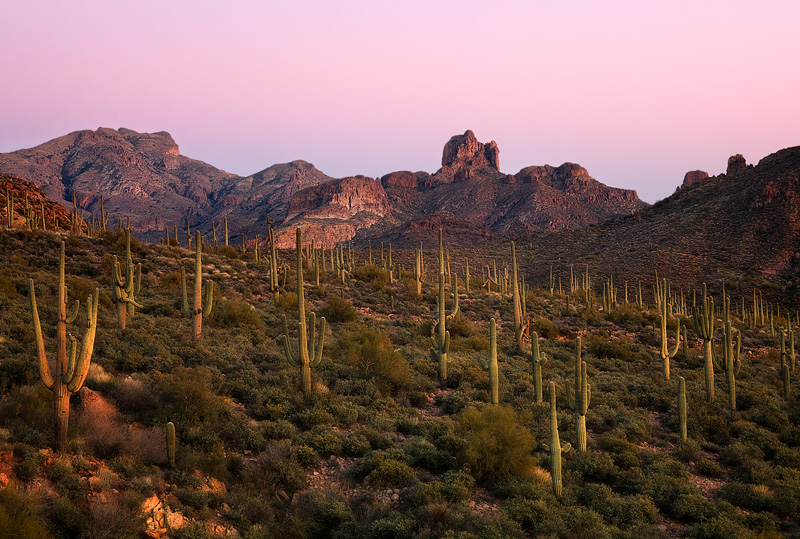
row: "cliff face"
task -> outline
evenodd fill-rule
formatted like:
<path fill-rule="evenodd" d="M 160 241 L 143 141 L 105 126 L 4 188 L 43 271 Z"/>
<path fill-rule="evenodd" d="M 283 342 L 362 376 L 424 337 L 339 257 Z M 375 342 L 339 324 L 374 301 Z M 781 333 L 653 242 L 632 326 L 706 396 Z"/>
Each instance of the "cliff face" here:
<path fill-rule="evenodd" d="M 227 216 L 231 235 L 264 236 L 268 220 L 279 231 L 301 226 L 327 245 L 356 237 L 380 239 L 383 235 L 404 237 L 392 229 L 412 230 L 435 214 L 450 215 L 461 232 L 454 242 L 486 241 L 496 237 L 514 237 L 532 230 L 582 227 L 633 212 L 644 206 L 633 191 L 611 188 L 591 178 L 583 167 L 569 163 L 554 168 L 548 165 L 525 168 L 514 176 L 499 171 L 499 150 L 496 142 L 480 143 L 471 130 L 453 137 L 444 145 L 441 168 L 434 173 L 401 171 L 388 174 L 378 181 L 361 176 L 333 179 L 303 160 L 275 165 L 246 177 L 237 176 L 181 155 L 177 145 L 168 133 L 140 133 L 127 129 L 103 129 L 75 132 L 30 149 L 0 155 L 0 171 L 28 180 L 43 188 L 50 198 L 70 206 L 73 189 L 78 207 L 98 213 L 101 194 L 112 219 L 130 217 L 132 227 L 139 232 L 189 224 L 205 232 Z"/>

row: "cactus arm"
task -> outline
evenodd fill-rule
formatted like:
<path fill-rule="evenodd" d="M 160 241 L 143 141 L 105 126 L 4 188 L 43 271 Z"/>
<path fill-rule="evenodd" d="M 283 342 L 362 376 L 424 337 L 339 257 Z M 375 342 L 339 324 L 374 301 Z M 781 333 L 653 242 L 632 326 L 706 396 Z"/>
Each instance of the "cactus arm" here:
<path fill-rule="evenodd" d="M 95 289 L 94 295 L 87 298 L 87 328 L 82 340 L 74 374 L 67 387 L 70 392 L 76 392 L 81 388 L 87 376 L 92 356 L 96 332 L 97 322 L 97 314 L 99 303 L 99 289 Z"/>
<path fill-rule="evenodd" d="M 140 292 L 141 288 L 141 266 L 142 268 L 141 262 L 136 265 L 135 278 L 135 293 L 137 296 Z"/>
<path fill-rule="evenodd" d="M 575 398 L 572 389 L 570 380 L 566 380 L 565 383 L 566 393 L 567 405 L 570 409 L 575 407 Z"/>
<path fill-rule="evenodd" d="M 326 325 L 326 321 L 325 317 L 320 317 L 320 323 L 319 334 L 317 340 L 314 357 L 313 361 L 311 362 L 311 366 L 314 367 L 318 366 L 321 361 L 324 344 L 324 338 Z"/>
<path fill-rule="evenodd" d="M 674 348 L 669 354 L 669 358 L 674 358 L 676 355 L 680 347 L 681 335 L 681 325 L 679 321 L 677 325 L 676 335 L 676 339 Z"/>
<path fill-rule="evenodd" d="M 74 305 L 72 313 L 68 314 L 66 318 L 66 323 L 69 324 L 73 323 L 75 320 L 77 318 L 80 306 L 80 301 L 76 300 L 74 304 Z"/>
<path fill-rule="evenodd" d="M 48 389 L 53 390 L 54 386 L 54 381 L 50 371 L 44 345 L 35 294 L 34 280 L 29 279 L 31 304 L 33 316 L 33 321 L 40 375 L 43 383 Z"/>
<path fill-rule="evenodd" d="M 67 336 L 70 341 L 70 351 L 67 371 L 62 376 L 62 383 L 68 384 L 71 379 L 74 373 L 76 364 L 77 340 L 71 333 L 68 333 Z"/>
<path fill-rule="evenodd" d="M 213 308 L 213 298 L 214 282 L 209 279 L 208 285 L 206 288 L 206 292 L 205 305 L 203 311 L 204 316 L 210 316 L 212 312 Z"/>
<path fill-rule="evenodd" d="M 112 260 L 112 277 L 116 286 L 121 287 L 119 288 L 124 288 L 125 285 L 122 277 L 121 270 L 117 257 L 117 255 L 113 255 Z"/>
<path fill-rule="evenodd" d="M 450 332 L 446 330 L 445 335 L 443 351 L 445 354 L 449 353 L 450 343 Z"/>
<path fill-rule="evenodd" d="M 283 340 L 285 355 L 287 360 L 291 365 L 295 366 L 299 366 L 300 362 L 296 359 L 292 353 L 289 341 L 288 325 L 286 316 L 283 314 L 283 323 L 284 331 Z"/>

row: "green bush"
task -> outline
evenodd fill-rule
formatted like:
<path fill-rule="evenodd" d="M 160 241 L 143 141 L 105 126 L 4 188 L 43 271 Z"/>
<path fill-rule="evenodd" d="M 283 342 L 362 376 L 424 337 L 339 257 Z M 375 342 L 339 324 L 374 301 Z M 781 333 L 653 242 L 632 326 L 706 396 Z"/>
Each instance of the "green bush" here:
<path fill-rule="evenodd" d="M 526 475 L 531 473 L 535 466 L 535 461 L 532 452 L 536 444 L 532 435 L 518 421 L 512 409 L 502 406 L 486 406 L 481 410 L 469 408 L 460 414 L 456 420 L 456 433 L 466 441 L 465 446 L 459 455 L 459 460 L 465 465 L 469 466 L 470 471 L 477 480 L 491 482 L 499 480 L 510 475 Z"/>
<path fill-rule="evenodd" d="M 251 305 L 244 301 L 236 299 L 217 301 L 208 320 L 212 326 L 226 328 L 246 327 L 256 330 L 262 330 L 262 322 L 255 308 Z"/>
<path fill-rule="evenodd" d="M 328 298 L 326 305 L 319 311 L 318 315 L 326 318 L 326 321 L 332 323 L 342 323 L 353 322 L 357 316 L 357 312 L 350 302 L 336 295 L 331 294 Z"/>
<path fill-rule="evenodd" d="M 362 371 L 366 376 L 374 378 L 382 392 L 386 393 L 396 390 L 407 388 L 411 379 L 411 370 L 407 361 L 398 353 L 394 349 L 392 342 L 386 334 L 370 327 L 364 326 L 356 326 L 341 333 L 334 347 L 332 354 L 334 359 L 355 367 Z"/>
<path fill-rule="evenodd" d="M 37 511 L 34 501 L 11 487 L 0 490 L 0 535 L 11 538 L 40 539 L 48 539 L 50 536 L 43 524 L 36 515 Z"/>

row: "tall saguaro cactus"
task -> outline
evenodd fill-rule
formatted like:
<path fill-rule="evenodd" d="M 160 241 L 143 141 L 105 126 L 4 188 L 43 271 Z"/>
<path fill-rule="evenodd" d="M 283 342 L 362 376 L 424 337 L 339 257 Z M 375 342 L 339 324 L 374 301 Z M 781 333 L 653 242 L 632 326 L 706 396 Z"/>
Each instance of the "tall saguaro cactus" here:
<path fill-rule="evenodd" d="M 490 319 L 490 348 L 488 360 L 480 360 L 481 366 L 489 371 L 490 388 L 492 404 L 496 405 L 499 404 L 499 376 L 497 358 L 496 322 L 494 318 Z"/>
<path fill-rule="evenodd" d="M 82 386 L 88 373 L 92 355 L 97 325 L 97 312 L 99 301 L 99 289 L 95 289 L 94 294 L 87 298 L 87 314 L 86 329 L 78 349 L 77 339 L 67 331 L 67 325 L 75 321 L 79 313 L 80 301 L 75 301 L 74 312 L 67 314 L 67 289 L 65 285 L 65 245 L 62 241 L 59 262 L 58 317 L 56 325 L 56 341 L 57 345 L 55 371 L 51 372 L 45 348 L 35 294 L 34 280 L 30 279 L 30 296 L 40 375 L 44 385 L 54 393 L 54 416 L 55 450 L 59 452 L 64 450 L 66 446 L 69 415 L 69 401 L 71 394 L 77 392 Z M 68 357 L 66 344 L 70 341 L 70 352 Z"/>
<path fill-rule="evenodd" d="M 535 393 L 535 398 L 537 403 L 541 403 L 543 400 L 542 373 L 542 366 L 546 364 L 548 360 L 544 353 L 540 353 L 538 340 L 539 338 L 538 333 L 534 331 L 531 337 L 531 353 L 530 357 L 533 368 L 533 377 Z"/>
<path fill-rule="evenodd" d="M 203 301 L 202 278 L 202 238 L 199 231 L 196 231 L 195 248 L 195 271 L 193 312 L 194 320 L 194 341 L 200 341 L 202 333 L 202 318 L 211 314 L 213 307 L 213 281 L 210 280 L 206 288 L 205 303 Z"/>
<path fill-rule="evenodd" d="M 693 312 L 693 323 L 695 331 L 699 337 L 703 340 L 704 352 L 704 363 L 705 385 L 708 403 L 713 403 L 715 399 L 714 374 L 713 365 L 713 341 L 715 321 L 715 314 L 713 297 L 707 296 L 707 288 L 705 283 L 703 283 L 701 304 L 699 308 L 696 305 Z"/>
<path fill-rule="evenodd" d="M 741 344 L 741 334 L 737 332 L 736 341 L 734 346 L 733 332 L 730 322 L 727 321 L 723 330 L 723 337 L 722 346 L 723 352 L 721 362 L 713 347 L 712 350 L 713 362 L 715 366 L 726 374 L 726 378 L 729 395 L 729 406 L 731 410 L 736 410 L 736 394 L 735 377 L 738 376 L 741 366 L 740 358 Z"/>
<path fill-rule="evenodd" d="M 586 362 L 581 360 L 581 339 L 577 336 L 576 343 L 574 382 L 574 391 L 568 379 L 567 382 L 567 402 L 569 407 L 574 409 L 576 426 L 575 431 L 577 449 L 582 453 L 586 453 L 587 443 L 587 438 L 585 417 L 591 398 L 591 386 L 588 382 Z"/>
<path fill-rule="evenodd" d="M 669 382 L 670 378 L 670 359 L 675 357 L 680 346 L 681 334 L 681 326 L 679 321 L 677 324 L 675 346 L 672 351 L 669 350 L 667 336 L 667 311 L 668 296 L 666 279 L 663 279 L 663 285 L 659 286 L 658 280 L 656 283 L 657 305 L 659 309 L 661 336 L 661 346 L 660 353 L 662 361 L 664 380 Z"/>
<path fill-rule="evenodd" d="M 550 453 L 552 485 L 554 495 L 559 498 L 562 494 L 562 475 L 561 471 L 562 467 L 561 458 L 562 453 L 568 453 L 572 445 L 568 443 L 563 446 L 561 445 L 558 430 L 556 403 L 555 385 L 553 381 L 549 382 L 550 402 L 550 444 L 542 444 L 543 448 Z"/>
<path fill-rule="evenodd" d="M 681 441 L 687 441 L 687 405 L 685 389 L 685 381 L 683 377 L 679 377 L 679 382 L 677 402 L 679 421 L 680 437 Z"/>
<path fill-rule="evenodd" d="M 324 343 L 324 337 L 326 321 L 324 317 L 320 318 L 319 335 L 315 345 L 315 334 L 316 316 L 314 312 L 310 313 L 310 336 L 306 320 L 303 275 L 302 235 L 301 229 L 297 227 L 296 232 L 297 291 L 298 303 L 298 353 L 295 357 L 290 348 L 287 318 L 284 314 L 283 319 L 284 333 L 283 340 L 286 359 L 291 365 L 301 367 L 301 383 L 304 396 L 308 397 L 311 393 L 311 368 L 318 366 L 321 361 Z"/>
<path fill-rule="evenodd" d="M 437 321 L 432 330 L 432 334 L 431 338 L 433 347 L 430 351 L 431 357 L 434 362 L 438 362 L 439 370 L 440 384 L 442 388 L 446 388 L 447 384 L 447 355 L 449 351 L 450 339 L 450 333 L 446 329 L 446 321 L 455 317 L 460 311 L 457 299 L 457 289 L 454 288 L 456 299 L 453 312 L 448 315 L 446 314 L 445 297 L 445 267 L 442 234 L 442 229 L 439 229 L 439 292 L 437 300 Z"/>
<path fill-rule="evenodd" d="M 512 260 L 512 289 L 514 317 L 514 335 L 517 355 L 524 355 L 524 331 L 523 324 L 522 303 L 524 299 L 520 297 L 515 246 L 514 241 L 511 242 Z"/>
<path fill-rule="evenodd" d="M 135 312 L 135 307 L 143 308 L 136 300 L 136 297 L 139 293 L 141 289 L 141 263 L 134 266 L 132 262 L 130 247 L 130 229 L 125 229 L 126 243 L 125 277 L 123 279 L 121 264 L 119 263 L 116 255 L 113 256 L 112 265 L 113 297 L 113 301 L 117 306 L 117 316 L 120 329 L 126 329 L 126 325 L 127 315 L 133 316 Z"/>

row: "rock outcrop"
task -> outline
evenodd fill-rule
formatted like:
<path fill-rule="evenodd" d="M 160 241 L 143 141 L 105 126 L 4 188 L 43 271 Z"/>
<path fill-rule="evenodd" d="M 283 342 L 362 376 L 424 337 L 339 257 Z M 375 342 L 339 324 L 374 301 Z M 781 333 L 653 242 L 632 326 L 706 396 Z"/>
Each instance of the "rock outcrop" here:
<path fill-rule="evenodd" d="M 741 154 L 737 154 L 729 157 L 726 172 L 727 176 L 734 175 L 746 169 L 747 167 L 746 160 Z"/>
<path fill-rule="evenodd" d="M 709 174 L 707 172 L 700 170 L 694 170 L 686 173 L 680 188 L 686 188 L 701 182 L 709 178 Z"/>

